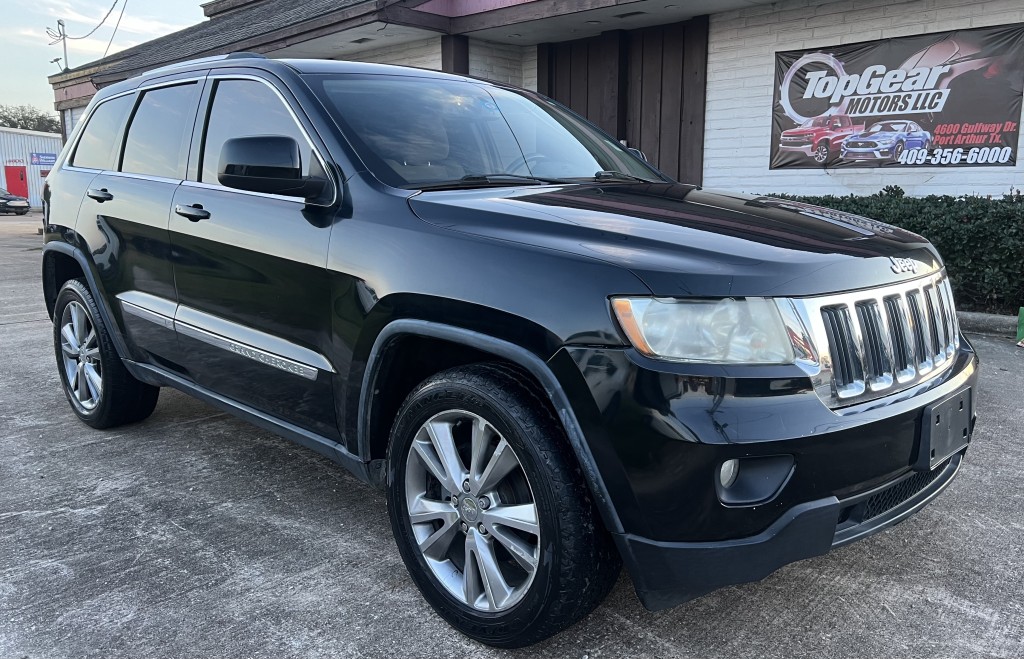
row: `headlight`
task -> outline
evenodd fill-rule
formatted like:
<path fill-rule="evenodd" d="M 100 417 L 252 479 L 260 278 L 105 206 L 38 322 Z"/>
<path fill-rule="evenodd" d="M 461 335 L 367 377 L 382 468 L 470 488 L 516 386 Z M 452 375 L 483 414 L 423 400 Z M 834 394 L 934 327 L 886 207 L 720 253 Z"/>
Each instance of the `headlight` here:
<path fill-rule="evenodd" d="M 794 351 L 778 309 L 771 299 L 761 298 L 698 300 L 644 297 L 640 298 L 613 298 L 612 305 L 615 315 L 633 346 L 640 352 L 650 357 L 676 361 L 718 363 L 767 364 L 794 363 Z"/>

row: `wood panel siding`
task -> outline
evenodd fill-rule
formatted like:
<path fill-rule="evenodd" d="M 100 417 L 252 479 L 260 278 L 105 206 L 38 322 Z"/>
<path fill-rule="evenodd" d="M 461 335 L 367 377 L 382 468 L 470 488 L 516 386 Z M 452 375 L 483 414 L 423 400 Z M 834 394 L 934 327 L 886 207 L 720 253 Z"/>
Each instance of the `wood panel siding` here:
<path fill-rule="evenodd" d="M 630 31 L 609 31 L 597 37 L 567 42 L 541 44 L 538 48 L 538 91 L 552 97 L 589 119 L 614 136 L 643 151 L 650 161 L 669 176 L 681 181 L 700 184 L 702 177 L 708 31 L 708 18 L 701 16 L 685 22 Z"/>

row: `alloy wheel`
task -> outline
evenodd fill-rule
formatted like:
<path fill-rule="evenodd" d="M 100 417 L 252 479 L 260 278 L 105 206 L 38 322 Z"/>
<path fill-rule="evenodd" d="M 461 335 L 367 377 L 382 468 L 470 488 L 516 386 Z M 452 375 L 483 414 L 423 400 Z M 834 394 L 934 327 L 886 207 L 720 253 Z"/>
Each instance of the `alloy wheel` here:
<path fill-rule="evenodd" d="M 73 300 L 65 306 L 61 317 L 60 340 L 64 371 L 73 402 L 85 410 L 93 410 L 98 404 L 102 394 L 102 367 L 100 358 L 99 339 L 95 328 L 85 308 L 78 302 Z"/>
<path fill-rule="evenodd" d="M 499 612 L 513 607 L 528 591 L 536 575 L 540 557 L 540 529 L 537 505 L 523 466 L 510 445 L 487 419 L 467 411 L 451 410 L 434 415 L 418 429 L 406 458 L 405 495 L 409 522 L 420 551 L 431 573 L 456 600 L 478 611 Z"/>

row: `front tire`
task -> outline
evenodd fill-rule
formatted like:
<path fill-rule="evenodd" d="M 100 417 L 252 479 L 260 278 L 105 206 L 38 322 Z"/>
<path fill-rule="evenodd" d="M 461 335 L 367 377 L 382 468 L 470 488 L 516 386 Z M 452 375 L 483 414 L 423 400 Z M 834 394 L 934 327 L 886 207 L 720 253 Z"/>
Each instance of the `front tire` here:
<path fill-rule="evenodd" d="M 392 432 L 388 461 L 388 509 L 399 550 L 414 582 L 434 609 L 456 629 L 477 640 L 498 647 L 522 647 L 551 636 L 581 619 L 602 601 L 616 580 L 621 562 L 591 500 L 577 464 L 568 451 L 563 429 L 517 371 L 499 364 L 478 364 L 442 372 L 419 385 L 402 405 Z"/>
<path fill-rule="evenodd" d="M 821 142 L 815 149 L 813 158 L 814 157 L 815 162 L 822 164 L 826 163 L 829 157 L 830 151 L 830 145 L 826 142 Z"/>
<path fill-rule="evenodd" d="M 114 347 L 107 329 L 102 321 L 94 299 L 87 285 L 82 280 L 72 279 L 64 284 L 56 299 L 53 317 L 53 334 L 55 354 L 64 392 L 75 414 L 88 425 L 100 429 L 143 420 L 154 410 L 159 394 L 159 388 L 141 382 L 128 373 Z"/>

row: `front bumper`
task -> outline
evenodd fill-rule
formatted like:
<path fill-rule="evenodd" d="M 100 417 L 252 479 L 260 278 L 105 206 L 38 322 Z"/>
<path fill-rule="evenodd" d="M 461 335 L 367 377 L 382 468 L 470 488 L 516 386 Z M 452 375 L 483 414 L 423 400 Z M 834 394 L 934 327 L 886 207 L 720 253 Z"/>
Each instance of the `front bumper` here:
<path fill-rule="evenodd" d="M 886 148 L 864 149 L 853 149 L 845 148 L 841 150 L 841 158 L 851 160 L 864 160 L 887 159 L 892 158 L 892 147 Z"/>
<path fill-rule="evenodd" d="M 813 156 L 814 148 L 813 144 L 809 143 L 805 144 L 795 144 L 779 143 L 779 151 L 790 152 L 799 152 L 809 157 Z"/>
<path fill-rule="evenodd" d="M 789 367 L 726 368 L 717 366 L 672 364 L 647 360 L 630 349 L 566 348 L 563 354 L 586 384 L 581 387 L 566 386 L 623 530 L 614 535 L 642 602 L 652 610 L 674 606 L 723 586 L 761 579 L 785 564 L 813 556 L 885 528 L 909 516 L 943 490 L 960 466 L 962 451 L 929 472 L 913 471 L 921 445 L 922 416 L 927 407 L 977 383 L 977 357 L 963 336 L 950 368 L 932 379 L 892 396 L 830 411 L 811 389 L 808 379 Z M 772 498 L 752 504 L 726 505 L 714 484 L 719 464 L 728 459 L 762 458 L 771 456 L 792 456 L 792 472 Z M 563 383 L 572 378 L 557 356 L 551 363 Z"/>
<path fill-rule="evenodd" d="M 721 587 L 760 580 L 787 564 L 826 553 L 831 549 L 883 530 L 907 518 L 928 503 L 947 487 L 959 470 L 963 455 L 961 451 L 931 472 L 913 472 L 858 496 L 843 500 L 828 497 L 794 506 L 769 528 L 754 536 L 733 540 L 703 543 L 665 543 L 629 535 L 615 536 L 627 564 L 643 567 L 631 572 L 637 593 L 645 607 L 653 611 L 669 608 L 701 596 Z M 857 517 L 858 510 L 867 512 L 865 517 Z"/>
<path fill-rule="evenodd" d="M 30 204 L 26 201 L 8 201 L 6 202 L 0 202 L 0 212 L 26 212 L 30 210 Z"/>

